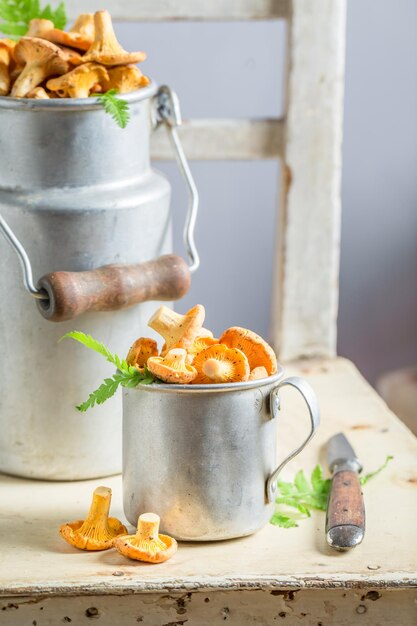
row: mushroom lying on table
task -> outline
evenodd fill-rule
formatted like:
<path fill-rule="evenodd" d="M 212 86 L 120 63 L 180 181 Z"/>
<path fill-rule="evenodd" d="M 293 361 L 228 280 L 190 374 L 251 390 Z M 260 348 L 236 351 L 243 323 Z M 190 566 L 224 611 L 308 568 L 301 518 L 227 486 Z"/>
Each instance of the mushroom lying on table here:
<path fill-rule="evenodd" d="M 139 516 L 137 531 L 135 535 L 127 535 L 119 537 L 114 544 L 115 547 L 120 554 L 131 559 L 152 563 L 160 563 L 165 561 L 172 557 L 178 549 L 178 545 L 175 539 L 163 534 L 159 534 L 160 519 L 158 515 L 151 513 L 146 513 Z"/>
<path fill-rule="evenodd" d="M 92 503 L 88 514 L 85 520 L 78 520 L 61 525 L 60 530 L 61 536 L 70 544 L 79 549 L 93 551 L 110 549 L 112 547 L 116 538 L 127 533 L 127 529 L 119 520 L 108 515 L 111 501 L 111 489 L 107 487 L 97 487 L 93 493 Z"/>

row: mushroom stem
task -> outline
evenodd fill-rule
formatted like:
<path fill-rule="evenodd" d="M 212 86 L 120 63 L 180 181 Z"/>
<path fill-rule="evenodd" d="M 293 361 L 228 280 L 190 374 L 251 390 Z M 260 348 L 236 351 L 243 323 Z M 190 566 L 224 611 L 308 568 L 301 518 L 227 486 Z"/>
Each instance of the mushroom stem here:
<path fill-rule="evenodd" d="M 107 523 L 111 499 L 111 489 L 106 487 L 97 487 L 94 491 L 91 505 L 88 513 L 80 530 L 80 532 L 85 532 L 93 526 L 101 529 L 106 527 Z"/>
<path fill-rule="evenodd" d="M 150 327 L 164 337 L 171 332 L 172 328 L 179 326 L 182 322 L 184 316 L 163 305 L 158 309 L 148 322 L 148 326 Z"/>
<path fill-rule="evenodd" d="M 145 513 L 140 516 L 138 520 L 137 532 L 131 541 L 132 545 L 140 546 L 143 551 L 151 554 L 155 554 L 162 550 L 166 550 L 167 548 L 166 544 L 159 538 L 159 530 L 160 520 L 159 516 L 153 513 Z"/>

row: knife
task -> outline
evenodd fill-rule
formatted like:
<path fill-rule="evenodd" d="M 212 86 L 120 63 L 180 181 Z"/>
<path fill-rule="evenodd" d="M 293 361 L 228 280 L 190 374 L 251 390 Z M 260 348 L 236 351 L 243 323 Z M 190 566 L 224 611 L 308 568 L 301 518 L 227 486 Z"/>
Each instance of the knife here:
<path fill-rule="evenodd" d="M 326 538 L 329 545 L 337 550 L 346 551 L 362 543 L 365 531 L 365 514 L 363 498 L 358 474 L 362 471 L 362 466 L 344 433 L 339 433 L 329 439 L 326 446 L 327 458 L 329 468 L 333 475 L 327 506 L 326 523 Z"/>

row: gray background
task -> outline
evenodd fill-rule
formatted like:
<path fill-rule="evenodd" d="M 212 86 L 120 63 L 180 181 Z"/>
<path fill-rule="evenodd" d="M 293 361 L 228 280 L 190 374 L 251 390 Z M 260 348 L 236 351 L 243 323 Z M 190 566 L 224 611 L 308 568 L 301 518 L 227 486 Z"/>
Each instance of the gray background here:
<path fill-rule="evenodd" d="M 348 7 L 342 202 L 342 245 L 340 284 L 339 353 L 353 359 L 372 383 L 382 371 L 417 362 L 417 3 L 413 0 L 402 0 L 398 3 L 376 0 L 349 0 Z M 280 166 L 274 161 L 259 162 L 193 162 L 192 167 L 201 196 L 201 208 L 197 232 L 202 264 L 194 279 L 191 291 L 178 308 L 182 310 L 197 302 L 206 304 L 207 326 L 218 332 L 230 325 L 248 326 L 267 337 L 269 332 L 274 234 Z M 285 62 L 285 22 L 221 23 L 119 24 L 117 30 L 120 41 L 129 49 L 145 49 L 149 54 L 143 69 L 159 83 L 170 83 L 180 96 L 184 117 L 271 117 L 281 115 L 283 106 L 283 70 Z M 172 181 L 175 240 L 175 252 L 183 252 L 181 236 L 186 200 L 181 179 L 172 163 L 157 164 Z"/>

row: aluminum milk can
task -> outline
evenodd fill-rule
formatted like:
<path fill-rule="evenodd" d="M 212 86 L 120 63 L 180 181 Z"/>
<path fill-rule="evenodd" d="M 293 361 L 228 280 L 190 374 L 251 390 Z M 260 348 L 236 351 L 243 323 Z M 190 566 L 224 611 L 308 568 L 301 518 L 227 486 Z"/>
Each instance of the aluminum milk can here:
<path fill-rule="evenodd" d="M 0 98 L 0 227 L 13 247 L 0 238 L 2 266 L 0 285 L 0 471 L 16 475 L 43 479 L 68 480 L 91 478 L 121 472 L 121 402 L 117 396 L 87 415 L 78 413 L 75 408 L 108 374 L 108 365 L 73 342 L 58 343 L 61 336 L 74 329 L 89 333 L 123 356 L 134 338 L 153 333 L 145 325 L 158 304 L 148 302 L 116 310 L 132 302 L 123 296 L 123 289 L 132 289 L 129 265 L 125 276 L 120 277 L 125 265 L 151 261 L 171 251 L 170 185 L 165 178 L 150 167 L 150 133 L 155 120 L 170 122 L 175 116 L 175 96 L 169 89 L 152 86 L 124 96 L 130 107 L 131 118 L 127 129 L 120 129 L 95 100 L 35 100 Z M 73 289 L 67 302 L 71 311 L 60 318 L 48 317 L 53 301 L 52 294 L 36 288 L 38 278 L 54 271 Z M 155 289 L 147 269 L 141 295 L 133 301 L 174 299 L 169 287 L 171 266 L 166 264 L 160 290 Z M 98 301 L 88 278 L 78 290 L 78 272 L 97 268 L 116 263 L 110 282 L 106 273 L 84 273 L 100 283 L 105 296 Z M 188 181 L 193 203 L 187 221 L 188 247 L 194 270 L 199 262 L 191 239 L 198 199 L 190 177 Z M 171 133 L 183 173 L 190 174 L 173 127 Z M 26 287 L 37 299 L 39 308 L 23 287 L 21 270 L 15 251 L 20 256 Z M 82 308 L 71 309 L 84 288 Z M 90 308 L 95 310 L 73 319 L 68 318 Z M 106 295 L 112 288 L 116 295 L 109 301 Z M 67 319 L 57 324 L 50 319 Z"/>
<path fill-rule="evenodd" d="M 123 491 L 125 515 L 132 525 L 136 525 L 138 516 L 145 511 L 152 511 L 161 516 L 161 531 L 183 541 L 210 541 L 228 539 L 251 534 L 264 526 L 273 514 L 277 478 L 284 465 L 298 454 L 310 440 L 318 427 L 320 419 L 317 398 L 307 382 L 297 376 L 282 380 L 283 372 L 280 368 L 276 375 L 264 379 L 238 383 L 198 385 L 155 384 L 123 390 Z M 283 386 L 290 386 L 298 390 L 306 403 L 310 419 L 311 428 L 303 443 L 279 464 L 276 453 L 278 431 L 278 448 L 282 451 L 277 425 L 280 406 L 279 392 Z"/>

